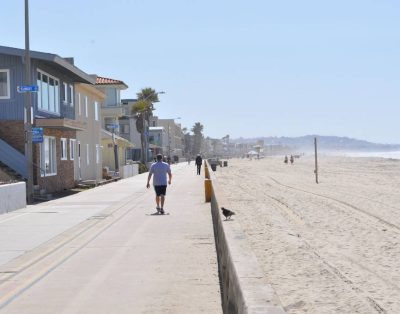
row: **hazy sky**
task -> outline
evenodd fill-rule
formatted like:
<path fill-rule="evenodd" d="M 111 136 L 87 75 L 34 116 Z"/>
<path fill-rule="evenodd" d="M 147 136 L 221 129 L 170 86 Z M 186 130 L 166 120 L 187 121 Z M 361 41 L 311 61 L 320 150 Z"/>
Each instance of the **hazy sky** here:
<path fill-rule="evenodd" d="M 85 72 L 121 80 L 130 86 L 121 96 L 132 99 L 142 87 L 151 87 L 159 91 L 165 91 L 155 113 L 162 118 L 181 117 L 180 123 L 190 128 L 198 121 L 204 124 L 204 135 L 219 138 L 229 133 L 231 137 L 282 136 L 298 136 L 310 134 L 348 136 L 383 143 L 400 143 L 400 0 L 337 0 L 333 1 L 223 0 L 72 0 L 66 1 L 30 0 L 30 17 L 31 49 L 75 58 L 75 64 Z M 24 0 L 0 0 L 0 45 L 24 48 Z"/>

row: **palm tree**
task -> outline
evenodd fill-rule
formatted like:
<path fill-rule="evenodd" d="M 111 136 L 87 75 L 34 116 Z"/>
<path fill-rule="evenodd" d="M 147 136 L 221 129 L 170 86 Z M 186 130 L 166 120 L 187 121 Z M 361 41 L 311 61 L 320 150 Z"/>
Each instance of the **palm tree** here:
<path fill-rule="evenodd" d="M 154 89 L 150 88 L 143 88 L 137 95 L 137 101 L 132 107 L 131 111 L 136 119 L 136 130 L 140 133 L 141 137 L 141 146 L 142 152 L 141 157 L 142 163 L 146 163 L 147 159 L 147 143 L 146 139 L 148 131 L 148 127 L 150 124 L 150 118 L 153 114 L 154 109 L 155 111 L 154 104 L 155 102 L 159 102 L 158 93 Z"/>
<path fill-rule="evenodd" d="M 196 155 L 200 153 L 203 137 L 202 130 L 203 132 L 204 127 L 200 122 L 196 122 L 192 128 L 191 131 L 193 132 L 194 136 L 193 155 Z"/>

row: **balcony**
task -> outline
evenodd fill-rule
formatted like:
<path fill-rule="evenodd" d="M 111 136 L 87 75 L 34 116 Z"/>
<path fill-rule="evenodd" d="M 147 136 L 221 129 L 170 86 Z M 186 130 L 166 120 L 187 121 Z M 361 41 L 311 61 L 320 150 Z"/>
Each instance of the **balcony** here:
<path fill-rule="evenodd" d="M 113 117 L 118 118 L 124 116 L 125 112 L 124 107 L 121 105 L 117 105 L 119 106 L 109 106 L 101 107 L 101 116 L 104 117 Z"/>
<path fill-rule="evenodd" d="M 35 127 L 53 128 L 67 130 L 78 130 L 78 131 L 87 129 L 86 128 L 86 123 L 80 121 L 68 119 L 66 118 L 61 118 L 57 119 L 35 119 Z"/>

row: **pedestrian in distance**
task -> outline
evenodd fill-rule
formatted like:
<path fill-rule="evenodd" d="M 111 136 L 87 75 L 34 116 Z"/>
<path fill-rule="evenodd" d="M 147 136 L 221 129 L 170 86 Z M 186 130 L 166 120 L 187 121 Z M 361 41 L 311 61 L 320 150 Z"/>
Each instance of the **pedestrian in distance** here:
<path fill-rule="evenodd" d="M 294 158 L 292 154 L 290 157 L 290 163 L 293 164 L 294 162 Z"/>
<path fill-rule="evenodd" d="M 200 175 L 201 171 L 202 161 L 202 156 L 201 158 L 200 154 L 198 154 L 195 160 L 195 162 L 197 169 L 197 175 Z"/>
<path fill-rule="evenodd" d="M 150 181 L 153 175 L 153 184 L 156 195 L 156 208 L 158 214 L 165 214 L 164 207 L 167 185 L 171 185 L 172 176 L 171 169 L 169 164 L 163 161 L 163 157 L 160 153 L 156 157 L 157 161 L 151 165 L 147 181 L 147 188 L 150 188 Z M 168 180 L 166 179 L 168 174 Z"/>
<path fill-rule="evenodd" d="M 288 164 L 288 159 L 287 154 L 284 158 L 284 163 L 287 164 Z"/>

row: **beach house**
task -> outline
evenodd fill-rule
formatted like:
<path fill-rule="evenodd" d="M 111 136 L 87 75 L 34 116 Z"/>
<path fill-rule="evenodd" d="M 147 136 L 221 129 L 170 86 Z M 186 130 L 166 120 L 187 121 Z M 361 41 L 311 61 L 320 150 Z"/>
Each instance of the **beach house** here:
<path fill-rule="evenodd" d="M 109 170 L 123 175 L 124 166 L 126 165 L 127 150 L 135 146 L 130 141 L 120 136 L 121 129 L 119 119 L 125 115 L 125 109 L 121 102 L 121 91 L 127 89 L 128 87 L 123 81 L 99 76 L 96 79 L 96 88 L 107 96 L 102 104 L 100 114 L 101 117 L 102 133 L 101 137 L 102 141 L 103 166 Z"/>
<path fill-rule="evenodd" d="M 34 184 L 51 192 L 72 188 L 75 184 L 75 168 L 74 161 L 77 155 L 77 133 L 87 128 L 85 122 L 76 119 L 76 83 L 92 84 L 96 82 L 95 78 L 87 74 L 75 66 L 73 58 L 63 58 L 55 54 L 31 51 L 31 81 L 38 86 L 38 91 L 31 95 L 32 99 L 33 127 L 43 128 L 43 142 L 33 145 L 33 168 Z M 10 47 L 0 46 L 0 150 L 5 153 L 0 154 L 0 161 L 13 169 L 23 177 L 27 176 L 27 165 L 24 154 L 25 150 L 24 115 L 24 95 L 17 92 L 17 87 L 23 85 L 24 77 L 24 50 Z"/>

